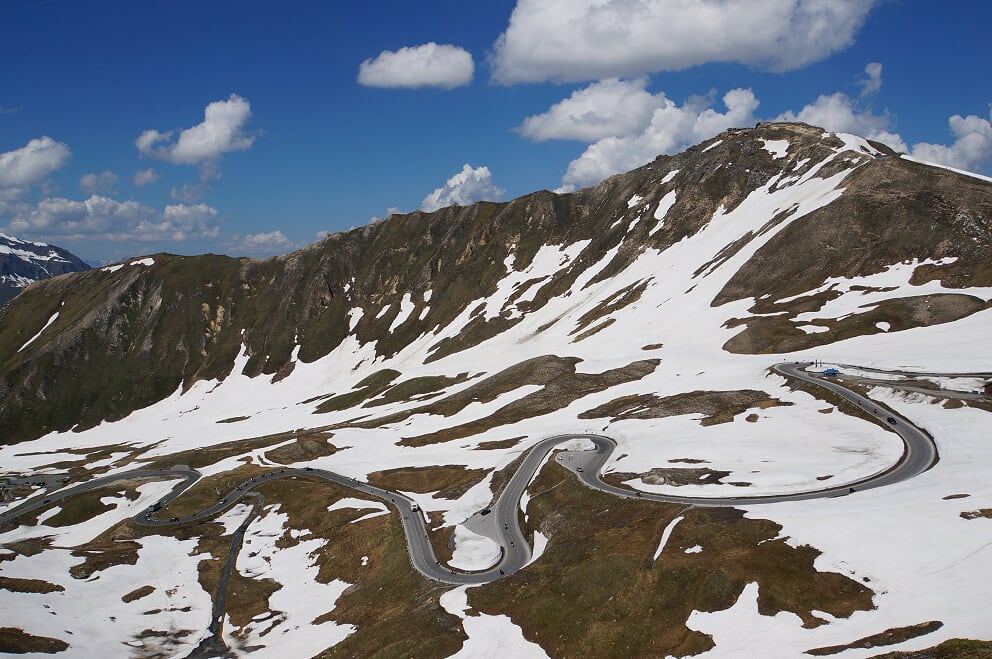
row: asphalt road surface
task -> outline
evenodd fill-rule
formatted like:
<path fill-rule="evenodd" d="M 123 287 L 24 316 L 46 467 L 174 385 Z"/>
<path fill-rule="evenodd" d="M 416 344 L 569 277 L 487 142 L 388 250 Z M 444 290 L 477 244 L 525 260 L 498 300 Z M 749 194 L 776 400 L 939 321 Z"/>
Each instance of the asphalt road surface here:
<path fill-rule="evenodd" d="M 398 512 L 405 532 L 411 564 L 428 578 L 451 584 L 484 584 L 514 573 L 526 565 L 531 557 L 531 550 L 517 522 L 521 497 L 548 453 L 561 444 L 577 439 L 587 439 L 595 445 L 595 450 L 568 452 L 559 463 L 571 469 L 584 484 L 620 497 L 693 506 L 732 506 L 776 503 L 842 496 L 907 480 L 929 469 L 938 461 L 936 445 L 928 434 L 894 412 L 832 381 L 805 373 L 806 362 L 777 364 L 772 369 L 786 377 L 800 379 L 827 388 L 868 413 L 877 415 L 884 424 L 902 438 L 905 448 L 900 460 L 886 470 L 854 483 L 788 494 L 764 496 L 707 497 L 674 496 L 639 492 L 602 482 L 601 471 L 616 447 L 614 439 L 596 434 L 576 433 L 558 435 L 541 440 L 530 449 L 492 507 L 486 521 L 502 548 L 502 557 L 492 568 L 477 572 L 462 572 L 440 564 L 430 543 L 423 513 L 414 509 L 415 502 L 402 494 L 373 486 L 330 471 L 314 468 L 286 468 L 271 471 L 242 483 L 215 504 L 190 516 L 170 517 L 160 511 L 200 478 L 199 472 L 180 466 L 167 470 L 135 470 L 99 478 L 52 493 L 42 500 L 33 499 L 0 515 L 0 526 L 24 514 L 56 503 L 62 499 L 123 480 L 177 478 L 184 479 L 169 494 L 137 515 L 133 520 L 142 526 L 161 527 L 204 520 L 216 515 L 250 494 L 260 484 L 274 479 L 302 476 L 327 480 L 382 500 Z M 232 543 L 232 552 L 237 552 L 241 542 Z M 233 566 L 233 556 L 227 562 Z"/>

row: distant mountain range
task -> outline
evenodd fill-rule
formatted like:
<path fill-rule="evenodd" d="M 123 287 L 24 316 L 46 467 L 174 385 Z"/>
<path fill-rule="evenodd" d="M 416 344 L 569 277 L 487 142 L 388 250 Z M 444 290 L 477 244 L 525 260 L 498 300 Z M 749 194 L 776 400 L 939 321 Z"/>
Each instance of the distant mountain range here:
<path fill-rule="evenodd" d="M 49 278 L 61 274 L 86 270 L 91 268 L 78 257 L 62 248 L 44 243 L 23 240 L 0 233 L 0 306 L 5 304 L 28 286 L 36 281 Z"/>

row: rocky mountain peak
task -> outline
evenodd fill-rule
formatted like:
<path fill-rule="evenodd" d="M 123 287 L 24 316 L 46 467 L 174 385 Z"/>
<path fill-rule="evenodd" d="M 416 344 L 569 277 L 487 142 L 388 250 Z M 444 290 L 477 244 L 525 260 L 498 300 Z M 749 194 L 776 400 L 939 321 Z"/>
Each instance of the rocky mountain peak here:
<path fill-rule="evenodd" d="M 0 233 L 0 306 L 6 303 L 22 290 L 36 281 L 65 273 L 85 270 L 90 267 L 76 256 L 64 249 L 44 243 L 23 240 Z"/>

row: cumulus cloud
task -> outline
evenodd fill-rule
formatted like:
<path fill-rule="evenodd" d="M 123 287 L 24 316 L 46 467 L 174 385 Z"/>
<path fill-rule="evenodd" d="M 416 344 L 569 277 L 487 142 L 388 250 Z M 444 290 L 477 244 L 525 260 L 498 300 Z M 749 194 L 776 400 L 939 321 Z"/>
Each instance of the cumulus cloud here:
<path fill-rule="evenodd" d="M 888 113 L 875 114 L 869 110 L 861 110 L 854 101 L 844 93 L 838 92 L 830 95 L 822 95 L 813 103 L 807 105 L 798 112 L 788 111 L 777 116 L 774 121 L 802 122 L 821 127 L 829 131 L 851 133 L 886 144 L 897 151 L 906 152 L 908 148 L 900 135 L 890 130 L 891 120 Z"/>
<path fill-rule="evenodd" d="M 949 129 L 956 139 L 954 143 L 948 146 L 923 142 L 914 145 L 912 151 L 914 157 L 939 164 L 971 171 L 979 171 L 992 160 L 992 122 L 976 115 L 963 116 L 955 115 L 949 119 Z"/>
<path fill-rule="evenodd" d="M 47 136 L 43 136 L 29 141 L 24 147 L 0 154 L 0 188 L 24 188 L 41 183 L 48 175 L 64 166 L 72 156 L 68 146 Z"/>
<path fill-rule="evenodd" d="M 680 106 L 660 93 L 653 96 L 657 105 L 648 123 L 643 129 L 628 134 L 606 137 L 591 144 L 579 158 L 571 162 L 563 179 L 562 192 L 598 182 L 610 175 L 628 170 L 650 161 L 660 154 L 671 154 L 709 138 L 731 127 L 753 125 L 756 121 L 754 113 L 759 104 L 751 89 L 734 89 L 726 93 L 722 99 L 727 111 L 721 112 L 711 107 L 712 101 L 705 97 L 693 97 Z"/>
<path fill-rule="evenodd" d="M 880 89 L 882 85 L 882 64 L 877 62 L 872 62 L 866 65 L 865 70 L 866 77 L 857 82 L 862 88 L 861 97 L 867 97 L 876 94 Z"/>
<path fill-rule="evenodd" d="M 40 235 L 75 240 L 94 239 L 139 242 L 165 240 L 182 241 L 194 238 L 216 238 L 219 234 L 219 220 L 217 211 L 203 204 L 194 206 L 170 205 L 162 212 L 135 201 L 120 202 L 100 195 L 93 195 L 82 202 L 63 198 L 47 198 L 15 215 L 4 229 L 15 235 Z"/>
<path fill-rule="evenodd" d="M 104 171 L 99 173 L 88 173 L 81 177 L 79 181 L 79 186 L 83 193 L 89 195 L 116 195 L 116 186 L 119 180 L 118 176 L 110 171 Z"/>
<path fill-rule="evenodd" d="M 474 74 L 474 64 L 471 54 L 460 47 L 431 42 L 419 46 L 402 48 L 394 52 L 386 50 L 373 59 L 368 59 L 361 63 L 357 81 L 364 86 L 395 88 L 437 87 L 449 89 L 470 84 Z"/>
<path fill-rule="evenodd" d="M 497 39 L 492 58 L 493 77 L 500 82 L 578 81 L 640 75 L 660 71 L 681 70 L 708 62 L 737 62 L 778 72 L 802 68 L 852 44 L 869 11 L 880 0 L 649 0 L 518 0 L 506 31 Z"/>
<path fill-rule="evenodd" d="M 248 150 L 253 144 L 255 137 L 246 131 L 246 126 L 252 114 L 249 101 L 232 93 L 227 100 L 210 102 L 205 109 L 203 122 L 190 128 L 161 132 L 153 128 L 142 132 L 134 143 L 142 156 L 176 164 L 200 165 L 201 180 L 216 180 L 219 176 L 218 161 L 225 153 Z"/>
<path fill-rule="evenodd" d="M 268 255 L 288 251 L 298 246 L 279 230 L 250 234 L 243 236 L 235 235 L 228 244 L 228 248 L 232 251 L 256 255 L 263 254 Z"/>
<path fill-rule="evenodd" d="M 461 171 L 449 178 L 444 185 L 436 189 L 421 202 L 421 209 L 429 212 L 453 205 L 468 205 L 481 200 L 497 200 L 501 198 L 505 191 L 495 185 L 492 175 L 488 167 L 482 166 L 473 169 L 469 164 L 465 164 Z"/>
<path fill-rule="evenodd" d="M 664 100 L 663 96 L 656 96 L 646 91 L 647 79 L 623 80 L 614 78 L 597 82 L 572 93 L 570 97 L 555 104 L 547 112 L 527 117 L 516 130 L 524 136 L 536 141 L 555 139 L 572 139 L 587 142 L 592 142 L 606 137 L 632 134 L 642 130 L 649 124 L 653 113 Z"/>
<path fill-rule="evenodd" d="M 137 171 L 131 178 L 133 184 L 138 187 L 143 187 L 159 180 L 160 174 L 152 168 Z"/>

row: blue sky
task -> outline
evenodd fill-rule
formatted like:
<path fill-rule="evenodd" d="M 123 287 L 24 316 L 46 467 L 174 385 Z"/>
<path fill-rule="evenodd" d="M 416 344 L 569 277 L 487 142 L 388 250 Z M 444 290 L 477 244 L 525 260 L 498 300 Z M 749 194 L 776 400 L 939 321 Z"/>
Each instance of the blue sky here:
<path fill-rule="evenodd" d="M 347 230 L 393 212 L 487 199 L 508 199 L 540 189 L 570 190 L 706 139 L 726 128 L 772 119 L 798 119 L 884 141 L 922 158 L 987 174 L 992 166 L 991 4 L 983 0 L 833 0 L 594 0 L 301 2 L 0 0 L 0 37 L 8 57 L 0 90 L 0 232 L 65 246 L 93 264 L 159 251 L 269 256 L 316 241 L 321 232 Z"/>

